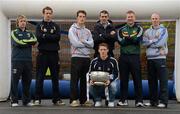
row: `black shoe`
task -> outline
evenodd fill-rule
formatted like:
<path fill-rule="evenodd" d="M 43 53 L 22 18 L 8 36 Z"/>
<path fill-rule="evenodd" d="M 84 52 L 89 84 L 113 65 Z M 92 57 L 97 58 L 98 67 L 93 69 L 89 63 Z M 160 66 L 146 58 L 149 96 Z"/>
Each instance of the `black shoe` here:
<path fill-rule="evenodd" d="M 108 100 L 105 100 L 105 106 L 108 106 L 109 102 Z"/>

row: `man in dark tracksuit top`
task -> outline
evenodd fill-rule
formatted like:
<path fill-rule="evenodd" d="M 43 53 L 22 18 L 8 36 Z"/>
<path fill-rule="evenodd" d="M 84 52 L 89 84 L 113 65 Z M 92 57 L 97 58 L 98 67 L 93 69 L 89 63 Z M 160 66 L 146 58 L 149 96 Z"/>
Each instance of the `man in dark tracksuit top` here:
<path fill-rule="evenodd" d="M 112 57 L 114 56 L 113 52 L 114 48 L 114 44 L 116 40 L 117 37 L 115 28 L 114 27 L 111 20 L 109 20 L 109 14 L 106 10 L 102 10 L 99 15 L 99 22 L 98 20 L 95 26 L 93 31 L 94 47 L 95 52 L 94 57 L 97 57 L 99 54 L 98 49 L 98 45 L 101 43 L 107 43 L 109 46 L 109 50 L 108 55 L 112 56 Z"/>
<path fill-rule="evenodd" d="M 32 76 L 32 45 L 36 43 L 37 39 L 36 38 L 32 33 L 27 30 L 26 31 L 26 26 L 27 20 L 25 16 L 21 15 L 17 17 L 17 29 L 13 30 L 11 34 L 12 42 L 12 73 L 11 92 L 11 106 L 14 107 L 19 106 L 18 103 L 18 83 L 21 76 L 22 78 L 22 87 L 23 91 L 22 98 L 22 104 L 25 106 L 29 106 L 33 105 L 29 102 L 31 101 L 30 94 L 30 88 Z"/>
<path fill-rule="evenodd" d="M 135 106 L 137 107 L 141 107 L 143 106 L 142 93 L 142 85 L 140 61 L 140 42 L 142 38 L 143 33 L 143 29 L 138 25 L 135 22 L 135 13 L 132 11 L 128 11 L 126 15 L 127 24 L 119 29 L 118 32 L 118 39 L 119 43 L 121 46 L 121 54 L 119 59 L 120 77 L 120 82 L 121 80 L 120 87 L 120 100 L 117 105 L 120 106 L 124 106 L 128 105 L 127 100 L 126 102 L 128 95 L 128 88 L 129 76 L 131 72 L 131 74 L 133 79 L 135 92 Z"/>
<path fill-rule="evenodd" d="M 109 49 L 108 48 L 108 44 L 104 43 L 100 43 L 102 44 L 99 44 L 99 51 L 100 55 L 92 60 L 90 65 L 89 72 L 87 73 L 91 74 L 92 71 L 97 71 L 108 72 L 110 77 L 110 79 L 105 82 L 105 85 L 95 85 L 95 84 L 91 79 L 89 80 L 90 86 L 90 92 L 94 99 L 95 104 L 95 108 L 96 107 L 102 106 L 101 99 L 101 94 L 103 90 L 105 90 L 106 86 L 108 89 L 108 90 L 106 94 L 108 93 L 109 95 L 108 103 L 108 107 L 114 107 L 115 96 L 117 91 L 117 81 L 119 74 L 119 70 L 118 63 L 115 58 L 109 56 L 108 53 Z"/>
<path fill-rule="evenodd" d="M 35 99 L 34 103 L 35 105 L 39 105 L 41 104 L 41 100 L 43 93 L 43 82 L 46 71 L 48 67 L 50 68 L 52 80 L 52 90 L 53 92 L 52 101 L 54 105 L 63 105 L 65 104 L 61 101 L 59 93 L 59 85 L 58 66 L 59 58 L 58 53 L 59 47 L 60 33 L 59 35 L 60 30 L 59 26 L 53 22 L 52 21 L 52 16 L 53 12 L 52 8 L 48 7 L 45 7 L 43 10 L 43 14 L 44 18 L 42 22 L 41 23 L 37 25 L 36 32 L 38 43 L 38 48 L 39 52 L 37 58 L 37 65 L 36 84 Z"/>

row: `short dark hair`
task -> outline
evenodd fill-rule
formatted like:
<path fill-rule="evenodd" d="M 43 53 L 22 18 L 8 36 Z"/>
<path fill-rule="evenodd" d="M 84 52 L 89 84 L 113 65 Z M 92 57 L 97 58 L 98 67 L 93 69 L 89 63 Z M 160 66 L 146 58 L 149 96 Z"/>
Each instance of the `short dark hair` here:
<path fill-rule="evenodd" d="M 131 10 L 130 10 L 125 13 L 127 14 L 134 14 L 135 16 L 135 12 Z"/>
<path fill-rule="evenodd" d="M 53 14 L 53 9 L 51 7 L 47 6 L 43 8 L 42 12 L 44 15 L 45 11 L 46 10 L 51 10 Z"/>
<path fill-rule="evenodd" d="M 100 46 L 103 46 L 107 48 L 108 49 L 109 49 L 109 45 L 106 43 L 100 43 L 98 47 L 98 50 Z"/>
<path fill-rule="evenodd" d="M 99 15 L 101 15 L 101 13 L 108 14 L 109 17 L 109 12 L 107 10 L 103 10 L 101 11 L 100 11 Z"/>
<path fill-rule="evenodd" d="M 77 18 L 80 12 L 81 13 L 85 14 L 86 17 L 87 14 L 85 10 L 78 10 L 77 13 Z"/>

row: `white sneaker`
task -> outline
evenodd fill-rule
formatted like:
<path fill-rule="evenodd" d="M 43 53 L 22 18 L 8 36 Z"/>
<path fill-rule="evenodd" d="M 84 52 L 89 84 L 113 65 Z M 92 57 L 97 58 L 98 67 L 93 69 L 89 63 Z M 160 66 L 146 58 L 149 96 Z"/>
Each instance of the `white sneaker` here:
<path fill-rule="evenodd" d="M 149 107 L 152 106 L 151 103 L 147 102 L 149 103 L 144 103 L 144 105 Z"/>
<path fill-rule="evenodd" d="M 80 106 L 79 102 L 77 100 L 73 100 L 70 105 L 72 107 L 76 107 Z"/>
<path fill-rule="evenodd" d="M 28 102 L 30 103 L 28 103 L 24 106 L 30 106 L 28 107 L 34 106 L 34 103 Z"/>
<path fill-rule="evenodd" d="M 108 107 L 114 107 L 114 102 L 109 102 L 108 105 Z"/>
<path fill-rule="evenodd" d="M 117 104 L 117 106 L 128 106 L 128 102 L 127 101 L 121 102 L 123 101 L 119 101 Z"/>
<path fill-rule="evenodd" d="M 35 100 L 33 104 L 33 106 L 37 106 L 41 105 L 41 104 L 39 100 Z"/>
<path fill-rule="evenodd" d="M 102 106 L 102 102 L 100 101 L 96 101 L 95 103 L 95 107 L 101 107 Z"/>
<path fill-rule="evenodd" d="M 11 106 L 14 107 L 18 107 L 20 105 L 17 103 L 12 103 Z"/>
<path fill-rule="evenodd" d="M 167 108 L 167 105 L 162 103 L 160 103 L 156 106 L 159 108 Z"/>
<path fill-rule="evenodd" d="M 151 107 L 157 107 L 157 103 L 155 103 L 151 104 L 149 101 L 148 103 L 144 103 L 144 106 Z"/>
<path fill-rule="evenodd" d="M 144 104 L 142 102 L 138 102 L 138 104 L 137 102 L 135 106 L 138 107 L 144 107 Z"/>

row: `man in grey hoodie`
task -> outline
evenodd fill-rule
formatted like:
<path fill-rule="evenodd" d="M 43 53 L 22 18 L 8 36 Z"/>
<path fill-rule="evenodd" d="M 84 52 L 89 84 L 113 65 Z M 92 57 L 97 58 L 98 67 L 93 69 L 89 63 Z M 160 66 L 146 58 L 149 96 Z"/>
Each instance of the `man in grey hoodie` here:
<path fill-rule="evenodd" d="M 71 47 L 71 56 L 72 54 L 71 61 L 71 71 L 70 90 L 70 106 L 74 107 L 82 105 L 88 106 L 88 102 L 86 102 L 87 98 L 86 93 L 86 74 L 88 71 L 90 63 L 90 58 L 89 53 L 90 55 L 90 49 L 93 48 L 94 45 L 91 32 L 86 27 L 85 29 L 86 13 L 84 10 L 79 10 L 77 13 L 77 22 L 75 23 L 70 27 L 68 37 L 70 41 Z M 76 100 L 78 100 L 78 83 L 80 80 L 80 94 L 79 99 L 80 103 Z"/>
<path fill-rule="evenodd" d="M 152 25 L 150 28 L 145 31 L 143 38 L 143 45 L 147 47 L 146 51 L 147 61 L 148 75 L 148 79 L 150 98 L 150 103 L 146 103 L 145 105 L 152 106 L 156 106 L 160 108 L 166 108 L 168 103 L 168 76 L 166 64 L 166 58 L 168 51 L 167 41 L 168 37 L 168 33 L 166 28 L 162 25 L 160 25 L 160 15 L 156 13 L 153 13 L 151 17 Z M 160 97 L 158 97 L 158 80 L 159 78 L 160 86 Z M 160 99 L 160 103 L 159 101 Z"/>

